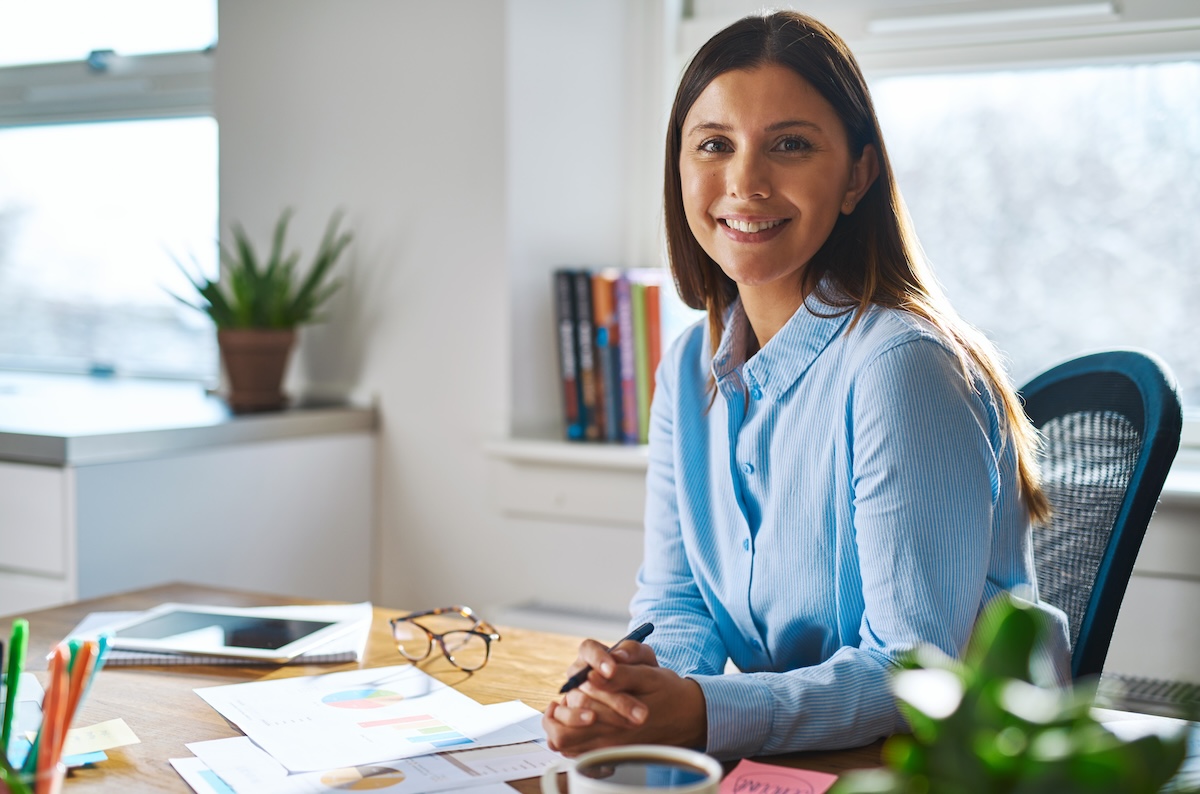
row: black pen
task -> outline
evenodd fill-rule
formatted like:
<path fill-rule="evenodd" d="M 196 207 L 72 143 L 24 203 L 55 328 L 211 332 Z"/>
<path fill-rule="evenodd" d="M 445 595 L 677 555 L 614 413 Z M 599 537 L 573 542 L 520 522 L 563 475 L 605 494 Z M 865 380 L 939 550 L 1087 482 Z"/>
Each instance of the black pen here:
<path fill-rule="evenodd" d="M 623 642 L 630 640 L 637 642 L 643 642 L 652 632 L 654 628 L 652 623 L 647 622 L 637 627 L 626 636 L 608 649 L 610 652 Z M 587 666 L 569 678 L 560 690 L 560 694 L 568 692 L 576 688 L 585 682 L 592 668 Z"/>

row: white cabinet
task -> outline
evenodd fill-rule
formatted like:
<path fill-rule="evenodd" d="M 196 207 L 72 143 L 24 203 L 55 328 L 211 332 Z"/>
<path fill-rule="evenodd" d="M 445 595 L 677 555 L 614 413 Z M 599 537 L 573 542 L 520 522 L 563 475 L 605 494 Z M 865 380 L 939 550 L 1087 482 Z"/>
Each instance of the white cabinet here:
<path fill-rule="evenodd" d="M 108 408 L 93 392 L 54 402 L 66 392 L 90 387 L 43 378 L 0 391 L 0 616 L 167 582 L 177 581 L 333 600 L 363 601 L 372 597 L 375 493 L 375 413 L 370 408 L 300 408 L 281 412 L 233 417 L 211 397 L 174 394 L 158 384 L 129 396 L 134 387 L 100 383 L 101 397 L 121 398 L 121 411 Z"/>
<path fill-rule="evenodd" d="M 327 599 L 360 600 L 370 599 L 373 510 L 374 435 L 366 431 L 226 445 L 144 460 L 57 467 L 11 463 L 0 463 L 0 614 L 9 614 L 171 581 L 180 581 Z"/>
<path fill-rule="evenodd" d="M 74 596 L 74 588 L 70 580 L 71 562 L 68 539 L 71 533 L 71 473 L 64 468 L 16 463 L 0 462 L 0 614 L 35 609 L 69 600 Z"/>

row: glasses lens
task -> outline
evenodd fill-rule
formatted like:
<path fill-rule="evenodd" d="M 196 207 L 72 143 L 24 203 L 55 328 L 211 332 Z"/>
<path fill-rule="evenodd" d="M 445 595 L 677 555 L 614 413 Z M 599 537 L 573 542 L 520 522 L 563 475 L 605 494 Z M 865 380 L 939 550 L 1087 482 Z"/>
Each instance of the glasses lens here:
<path fill-rule="evenodd" d="M 454 664 L 464 670 L 471 671 L 479 669 L 486 663 L 488 656 L 488 640 L 483 636 L 476 633 L 464 631 L 453 631 L 445 634 L 443 638 L 446 653 Z"/>
<path fill-rule="evenodd" d="M 407 658 L 413 661 L 420 661 L 429 655 L 431 645 L 429 636 L 427 632 L 412 622 L 402 620 L 395 623 L 393 627 L 393 633 L 399 652 Z"/>

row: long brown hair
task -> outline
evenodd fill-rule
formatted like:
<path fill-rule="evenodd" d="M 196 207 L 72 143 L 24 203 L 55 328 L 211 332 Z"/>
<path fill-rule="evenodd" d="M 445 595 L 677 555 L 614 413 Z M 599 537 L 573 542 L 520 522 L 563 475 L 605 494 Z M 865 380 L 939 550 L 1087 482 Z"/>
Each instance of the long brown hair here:
<path fill-rule="evenodd" d="M 846 130 L 851 156 L 858 160 L 867 145 L 875 147 L 880 172 L 851 214 L 839 216 L 829 237 L 803 270 L 804 294 L 816 291 L 823 302 L 854 312 L 851 329 L 872 304 L 911 312 L 936 326 L 950 342 L 970 384 L 973 371 L 980 374 L 1002 405 L 1015 447 L 1020 488 L 1032 520 L 1043 521 L 1049 517 L 1049 503 L 1040 486 L 1036 461 L 1039 440 L 1000 364 L 995 349 L 984 336 L 957 316 L 942 294 L 927 266 L 895 182 L 867 85 L 850 50 L 839 36 L 816 20 L 796 12 L 784 11 L 741 19 L 715 35 L 694 56 L 682 78 L 672 107 L 666 138 L 664 206 L 668 252 L 673 276 L 683 301 L 692 308 L 706 310 L 714 353 L 723 333 L 726 310 L 738 295 L 737 284 L 708 256 L 689 229 L 683 204 L 679 163 L 683 123 L 693 104 L 713 79 L 726 72 L 773 64 L 787 67 L 811 84 L 833 107 Z"/>

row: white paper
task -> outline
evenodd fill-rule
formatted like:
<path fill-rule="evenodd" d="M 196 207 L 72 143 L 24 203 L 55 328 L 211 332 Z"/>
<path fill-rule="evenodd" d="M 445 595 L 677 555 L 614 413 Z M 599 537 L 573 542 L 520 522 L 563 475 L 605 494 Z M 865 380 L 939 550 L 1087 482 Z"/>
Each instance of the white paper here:
<path fill-rule="evenodd" d="M 290 775 L 270 756 L 243 736 L 238 738 L 192 743 L 187 746 L 205 767 L 238 794 L 308 794 L 363 789 L 386 791 L 390 794 L 426 794 L 468 788 L 483 794 L 482 785 L 537 776 L 562 757 L 536 742 L 473 749 Z"/>
<path fill-rule="evenodd" d="M 195 689 L 198 695 L 290 771 L 297 772 L 349 767 L 457 749 L 516 743 L 537 738 L 519 723 L 529 720 L 532 709 L 501 704 L 486 707 L 410 665 L 403 665 Z"/>
<path fill-rule="evenodd" d="M 187 784 L 198 794 L 231 794 L 232 790 L 198 758 L 177 758 L 169 759 L 170 763 Z"/>

